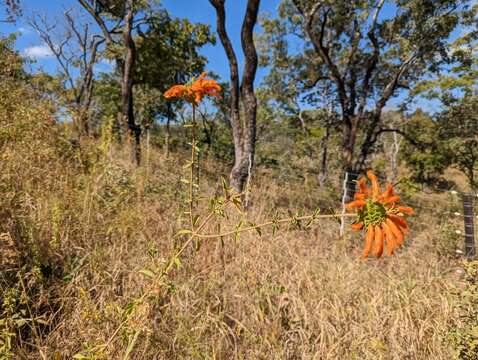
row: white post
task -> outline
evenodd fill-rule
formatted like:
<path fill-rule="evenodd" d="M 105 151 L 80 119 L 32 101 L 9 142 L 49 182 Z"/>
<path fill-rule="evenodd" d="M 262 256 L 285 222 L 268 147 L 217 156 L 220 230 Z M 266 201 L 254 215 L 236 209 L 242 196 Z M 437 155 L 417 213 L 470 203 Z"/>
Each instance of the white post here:
<path fill-rule="evenodd" d="M 348 176 L 348 172 L 345 172 L 345 175 L 343 183 L 343 188 L 342 205 L 342 209 L 340 221 L 340 236 L 344 236 L 345 222 L 345 216 L 346 210 L 345 206 L 348 195 L 347 192 Z"/>
<path fill-rule="evenodd" d="M 248 173 L 245 190 L 245 209 L 247 209 L 249 204 L 249 194 L 250 188 L 249 190 L 250 185 L 250 181 L 252 173 L 252 156 L 253 155 L 249 154 L 249 159 Z"/>

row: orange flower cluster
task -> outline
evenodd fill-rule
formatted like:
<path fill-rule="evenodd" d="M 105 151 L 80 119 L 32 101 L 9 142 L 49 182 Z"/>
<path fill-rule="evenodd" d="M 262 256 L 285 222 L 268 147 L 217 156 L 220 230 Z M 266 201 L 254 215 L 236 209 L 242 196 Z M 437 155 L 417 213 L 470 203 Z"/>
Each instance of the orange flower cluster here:
<path fill-rule="evenodd" d="M 368 171 L 367 175 L 371 183 L 371 189 L 366 186 L 366 178 L 359 179 L 357 183 L 360 190 L 354 196 L 355 200 L 345 205 L 349 209 L 357 209 L 358 216 L 356 221 L 352 225 L 352 229 L 357 230 L 366 229 L 366 241 L 363 256 L 366 259 L 372 250 L 375 257 L 381 257 L 384 249 L 384 242 L 386 241 L 387 252 L 390 257 L 396 248 L 404 243 L 404 235 L 410 231 L 403 214 L 413 215 L 413 209 L 406 206 L 402 206 L 397 204 L 400 200 L 399 196 L 394 194 L 393 186 L 388 183 L 385 190 L 382 194 L 377 178 L 372 171 Z"/>
<path fill-rule="evenodd" d="M 192 104 L 198 105 L 201 101 L 203 97 L 207 95 L 212 96 L 219 97 L 221 89 L 220 85 L 214 80 L 206 80 L 205 77 L 207 73 L 203 72 L 198 79 L 188 84 L 181 85 L 174 85 L 163 94 L 167 99 L 174 98 L 182 99 L 187 101 Z"/>

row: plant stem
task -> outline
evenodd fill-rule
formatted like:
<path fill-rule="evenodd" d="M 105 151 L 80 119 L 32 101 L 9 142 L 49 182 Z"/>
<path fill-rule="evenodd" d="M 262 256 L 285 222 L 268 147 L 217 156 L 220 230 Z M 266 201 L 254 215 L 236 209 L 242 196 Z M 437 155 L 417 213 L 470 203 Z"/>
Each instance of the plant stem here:
<path fill-rule="evenodd" d="M 337 214 L 328 214 L 326 215 L 311 215 L 299 217 L 286 218 L 278 220 L 274 220 L 266 222 L 261 224 L 250 226 L 245 228 L 237 229 L 218 234 L 198 234 L 197 231 L 194 235 L 199 238 L 215 238 L 227 236 L 236 234 L 242 232 L 253 230 L 267 226 L 275 224 L 286 223 L 296 221 L 316 219 L 332 218 L 351 217 L 355 217 L 357 214 L 343 214 L 345 215 Z"/>
<path fill-rule="evenodd" d="M 195 160 L 196 138 L 196 106 L 194 102 L 192 104 L 192 128 L 191 151 L 191 163 L 190 168 L 189 191 L 189 203 L 190 223 L 191 229 L 194 233 L 194 216 L 193 212 L 194 208 L 194 169 L 196 158 Z"/>

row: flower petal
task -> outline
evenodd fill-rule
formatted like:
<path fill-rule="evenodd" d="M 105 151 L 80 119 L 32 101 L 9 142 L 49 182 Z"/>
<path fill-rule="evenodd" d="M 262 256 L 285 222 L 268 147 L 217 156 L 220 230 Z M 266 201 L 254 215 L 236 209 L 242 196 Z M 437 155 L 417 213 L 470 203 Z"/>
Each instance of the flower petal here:
<path fill-rule="evenodd" d="M 404 240 L 404 236 L 402 232 L 397 226 L 391 219 L 387 218 L 385 221 L 394 235 L 397 243 L 398 245 L 402 245 Z"/>
<path fill-rule="evenodd" d="M 389 256 L 393 255 L 394 251 L 395 248 L 397 244 L 396 243 L 395 237 L 393 233 L 390 229 L 386 222 L 385 221 L 382 225 L 383 230 L 387 245 L 387 252 L 388 256 Z"/>
<path fill-rule="evenodd" d="M 364 225 L 364 223 L 362 222 L 356 222 L 358 223 L 353 223 L 351 226 L 352 229 L 356 231 L 358 231 L 362 229 Z"/>
<path fill-rule="evenodd" d="M 386 199 L 394 195 L 394 192 L 392 184 L 388 183 L 387 182 L 386 189 L 382 194 L 382 196 L 385 200 Z"/>
<path fill-rule="evenodd" d="M 414 210 L 410 207 L 404 206 L 396 206 L 396 208 L 399 212 L 400 213 L 405 213 L 409 215 L 413 215 L 414 214 Z"/>
<path fill-rule="evenodd" d="M 366 202 L 363 200 L 355 200 L 345 205 L 347 209 L 351 209 L 357 207 L 362 207 L 366 205 Z"/>
<path fill-rule="evenodd" d="M 363 252 L 363 258 L 367 258 L 372 248 L 373 243 L 374 239 L 374 232 L 375 234 L 374 225 L 369 224 L 367 229 L 365 246 Z"/>
<path fill-rule="evenodd" d="M 378 259 L 382 256 L 384 244 L 383 235 L 382 229 L 380 225 L 375 225 L 374 247 L 374 254 Z"/>
<path fill-rule="evenodd" d="M 388 216 L 394 223 L 398 225 L 405 234 L 409 232 L 409 228 L 405 218 L 404 217 L 393 214 L 389 214 Z"/>
<path fill-rule="evenodd" d="M 357 185 L 359 189 L 359 191 L 365 195 L 367 198 L 369 194 L 369 190 L 366 185 L 366 179 L 362 177 L 357 181 Z"/>
<path fill-rule="evenodd" d="M 354 199 L 357 200 L 364 200 L 366 199 L 366 195 L 363 193 L 357 192 L 359 193 L 355 193 L 354 195 Z"/>
<path fill-rule="evenodd" d="M 372 195 L 374 199 L 377 199 L 380 195 L 380 186 L 378 182 L 377 178 L 373 172 L 374 171 L 369 170 L 368 172 L 367 170 L 367 175 L 371 182 L 372 188 Z"/>
<path fill-rule="evenodd" d="M 384 204 L 399 202 L 400 200 L 400 196 L 396 195 L 393 195 L 393 196 L 386 198 L 384 198 L 383 203 Z"/>

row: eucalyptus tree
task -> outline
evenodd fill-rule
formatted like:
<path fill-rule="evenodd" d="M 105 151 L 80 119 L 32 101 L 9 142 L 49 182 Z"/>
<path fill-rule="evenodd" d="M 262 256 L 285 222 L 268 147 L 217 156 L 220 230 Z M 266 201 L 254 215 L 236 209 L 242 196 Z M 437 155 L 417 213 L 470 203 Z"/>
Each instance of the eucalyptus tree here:
<path fill-rule="evenodd" d="M 209 0 L 216 11 L 217 25 L 217 31 L 229 62 L 230 74 L 230 120 L 233 136 L 235 162 L 230 174 L 231 185 L 239 193 L 243 191 L 253 166 L 256 143 L 256 131 L 257 101 L 254 89 L 254 82 L 256 75 L 258 63 L 258 56 L 253 37 L 254 33 L 254 28 L 257 22 L 260 0 L 248 0 L 241 30 L 241 43 L 244 56 L 244 67 L 242 81 L 240 81 L 238 59 L 226 28 L 226 21 L 225 0 Z M 240 104 L 243 108 L 243 119 L 241 119 Z"/>
<path fill-rule="evenodd" d="M 292 58 L 291 65 L 300 64 L 305 91 L 312 91 L 326 82 L 333 88 L 341 117 L 342 129 L 342 156 L 345 169 L 355 172 L 363 171 L 368 157 L 374 149 L 378 138 L 384 131 L 382 113 L 391 98 L 406 93 L 418 81 L 432 73 L 437 72 L 450 61 L 449 50 L 450 36 L 463 20 L 474 12 L 470 1 L 456 0 L 332 0 L 284 0 L 280 5 L 278 22 L 285 26 L 284 35 L 271 40 L 271 47 L 279 46 L 288 50 L 287 56 Z M 301 51 L 293 51 L 297 46 L 301 46 Z"/>

